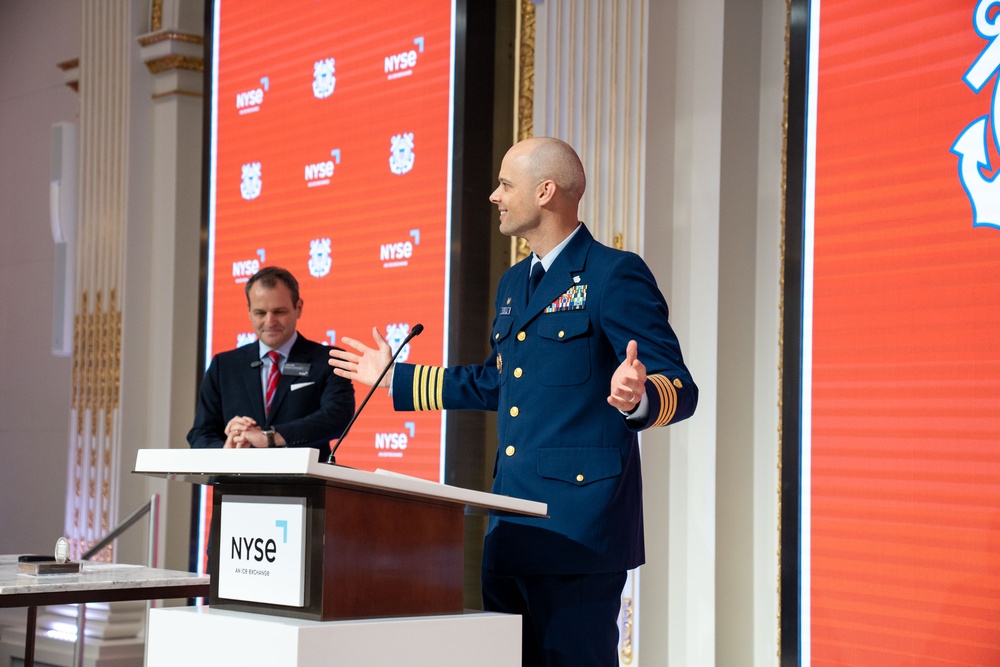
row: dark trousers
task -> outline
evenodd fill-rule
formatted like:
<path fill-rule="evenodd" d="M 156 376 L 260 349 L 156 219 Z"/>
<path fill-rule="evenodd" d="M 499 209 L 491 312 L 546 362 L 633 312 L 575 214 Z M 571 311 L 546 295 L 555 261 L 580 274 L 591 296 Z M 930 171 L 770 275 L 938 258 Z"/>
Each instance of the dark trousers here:
<path fill-rule="evenodd" d="M 617 622 L 621 601 L 621 593 L 626 580 L 626 572 L 593 574 L 538 576 L 510 576 L 498 575 L 484 569 L 482 573 L 482 589 L 485 610 L 522 615 L 522 667 L 618 667 L 617 648 L 619 637 Z"/>

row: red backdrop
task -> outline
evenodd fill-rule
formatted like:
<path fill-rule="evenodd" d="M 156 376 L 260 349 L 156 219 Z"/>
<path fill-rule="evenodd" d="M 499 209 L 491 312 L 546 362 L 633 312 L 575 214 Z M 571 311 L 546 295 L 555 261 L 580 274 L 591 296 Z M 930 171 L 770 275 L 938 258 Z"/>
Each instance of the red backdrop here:
<path fill-rule="evenodd" d="M 217 0 L 217 157 L 212 174 L 214 214 L 211 227 L 209 354 L 253 340 L 243 288 L 248 276 L 259 266 L 278 265 L 290 269 L 299 279 L 304 308 L 298 331 L 309 338 L 334 344 L 344 335 L 371 342 L 371 328 L 404 334 L 419 321 L 427 330 L 410 344 L 410 360 L 440 365 L 445 352 L 451 118 L 452 0 L 425 0 L 402 3 L 391 0 Z M 440 479 L 442 418 L 441 413 L 394 413 L 384 391 L 378 392 L 337 453 L 338 463 L 364 469 L 382 467 L 433 480 Z M 412 135 L 410 170 L 390 168 L 394 137 Z M 243 170 L 259 164 L 259 182 L 246 182 Z M 316 63 L 332 63 L 318 85 Z M 368 388 L 357 386 L 359 404 Z"/>
<path fill-rule="evenodd" d="M 962 77 L 989 42 L 977 34 L 972 20 L 975 3 L 955 0 L 822 0 L 816 110 L 811 466 L 811 653 L 813 665 L 1000 665 L 1000 228 L 973 225 L 972 205 L 959 178 L 959 158 L 949 150 L 968 124 L 990 113 L 995 78 L 977 95 Z M 990 154 L 996 166 L 998 152 L 991 138 Z"/>

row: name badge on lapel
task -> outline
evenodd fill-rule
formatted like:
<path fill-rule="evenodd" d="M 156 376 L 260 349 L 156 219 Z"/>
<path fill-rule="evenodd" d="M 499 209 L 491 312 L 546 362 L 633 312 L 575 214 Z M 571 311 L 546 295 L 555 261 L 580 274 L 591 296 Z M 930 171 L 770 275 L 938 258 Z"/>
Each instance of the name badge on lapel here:
<path fill-rule="evenodd" d="M 310 369 L 310 364 L 307 363 L 287 362 L 282 370 L 282 375 L 301 377 L 307 377 Z"/>

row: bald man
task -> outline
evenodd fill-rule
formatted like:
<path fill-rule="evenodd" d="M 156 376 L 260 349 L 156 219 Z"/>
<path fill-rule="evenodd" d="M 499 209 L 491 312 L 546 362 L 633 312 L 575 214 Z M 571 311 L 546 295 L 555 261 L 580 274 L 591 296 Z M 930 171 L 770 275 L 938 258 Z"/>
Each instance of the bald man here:
<path fill-rule="evenodd" d="M 523 616 L 523 665 L 553 667 L 616 666 L 620 597 L 627 571 L 644 563 L 642 494 L 638 431 L 681 421 L 694 413 L 698 394 L 668 319 L 668 306 L 641 257 L 598 244 L 577 216 L 587 180 L 580 159 L 571 146 L 555 138 L 531 138 L 513 146 L 502 161 L 498 186 L 489 199 L 499 210 L 501 233 L 527 239 L 533 254 L 504 273 L 498 287 L 491 337 L 492 355 L 481 365 L 443 368 L 398 363 L 381 385 L 391 388 L 396 410 L 480 409 L 498 411 L 499 446 L 495 460 L 493 492 L 548 503 L 549 519 L 491 516 L 484 544 L 482 584 L 485 609 Z M 375 329 L 375 348 L 345 337 L 346 350 L 330 350 L 330 364 L 338 375 L 372 385 L 391 356 L 390 347 Z"/>

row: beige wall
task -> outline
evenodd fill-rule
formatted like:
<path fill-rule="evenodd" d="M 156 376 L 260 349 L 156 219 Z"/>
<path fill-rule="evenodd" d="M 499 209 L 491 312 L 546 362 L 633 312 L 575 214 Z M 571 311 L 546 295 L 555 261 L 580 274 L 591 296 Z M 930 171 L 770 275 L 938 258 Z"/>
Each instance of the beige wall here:
<path fill-rule="evenodd" d="M 78 57 L 80 42 L 80 5 L 78 0 L 0 0 L 0 240 L 0 284 L 4 285 L 0 308 L 7 332 L 0 353 L 0 490 L 0 553 L 49 551 L 63 532 L 72 359 L 51 355 L 51 342 L 54 251 L 49 218 L 50 136 L 52 123 L 77 120 L 77 94 L 63 83 L 63 74 L 56 63 Z"/>

